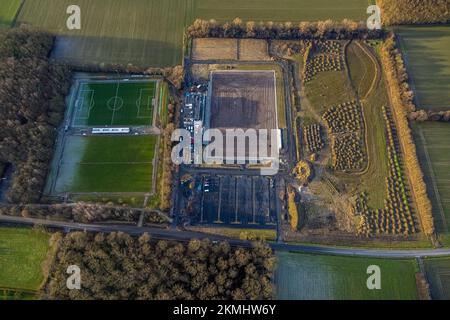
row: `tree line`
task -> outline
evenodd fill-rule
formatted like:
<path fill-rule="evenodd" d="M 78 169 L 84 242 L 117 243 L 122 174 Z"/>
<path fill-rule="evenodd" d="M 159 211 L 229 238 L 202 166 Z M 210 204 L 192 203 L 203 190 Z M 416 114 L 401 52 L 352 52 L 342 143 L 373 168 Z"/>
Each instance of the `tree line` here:
<path fill-rule="evenodd" d="M 158 181 L 159 208 L 163 211 L 168 212 L 172 206 L 172 193 L 174 186 L 174 174 L 177 169 L 172 160 L 171 154 L 173 145 L 172 139 L 172 134 L 178 126 L 179 120 L 179 112 L 181 103 L 179 95 L 180 93 L 177 89 L 181 88 L 184 76 L 183 68 L 174 67 L 170 77 L 165 79 L 173 85 L 166 89 L 170 91 L 169 98 L 167 109 L 167 117 L 166 121 L 161 121 L 160 125 L 161 129 L 161 134 L 159 148 L 159 165 L 162 169 Z"/>
<path fill-rule="evenodd" d="M 47 205 L 41 204 L 11 205 L 6 205 L 0 206 L 0 215 L 4 215 L 29 218 L 70 221 L 82 223 L 90 223 L 111 221 L 122 222 L 137 223 L 141 214 L 144 214 L 144 222 L 152 224 L 163 224 L 169 222 L 167 217 L 154 210 L 141 209 L 117 206 L 78 202 L 73 204 L 51 204 Z"/>
<path fill-rule="evenodd" d="M 256 243 L 250 248 L 233 248 L 226 242 L 215 244 L 208 240 L 192 240 L 186 244 L 169 241 L 153 241 L 147 233 L 136 239 L 124 233 L 95 234 L 76 232 L 64 236 L 57 234 L 53 240 L 57 247 L 57 253 L 49 268 L 49 276 L 43 289 L 42 298 L 51 299 L 90 300 L 88 299 L 107 300 L 125 299 L 130 300 L 162 300 L 175 299 L 179 300 L 246 299 L 271 299 L 273 294 L 272 281 L 275 260 L 272 251 L 267 245 Z M 81 290 L 68 290 L 66 285 L 67 269 L 69 265 L 76 265 L 80 268 L 82 277 Z"/>
<path fill-rule="evenodd" d="M 220 38 L 245 38 L 268 39 L 276 40 L 277 39 L 291 40 L 314 39 L 378 39 L 384 35 L 384 30 L 368 30 L 365 22 L 357 22 L 346 19 L 340 22 L 330 20 L 314 22 L 302 22 L 298 23 L 286 22 L 256 22 L 252 21 L 244 22 L 240 18 L 236 18 L 231 22 L 220 23 L 215 20 L 205 20 L 199 19 L 195 20 L 193 24 L 187 28 L 187 35 L 191 38 L 205 38 L 209 37 Z"/>
<path fill-rule="evenodd" d="M 174 122 L 170 122 L 162 128 L 161 134 L 160 153 L 160 157 L 159 161 L 161 162 L 162 170 L 161 176 L 158 185 L 159 190 L 160 202 L 159 208 L 164 211 L 169 211 L 172 205 L 172 192 L 173 188 L 175 167 L 176 167 L 173 163 L 171 156 L 172 146 L 173 143 L 171 139 L 172 134 L 175 130 L 176 126 Z M 175 108 L 171 106 L 171 110 L 175 110 Z"/>
<path fill-rule="evenodd" d="M 381 51 L 381 58 L 391 96 L 393 115 L 397 126 L 398 136 L 404 155 L 405 168 L 410 179 L 410 184 L 416 207 L 421 223 L 423 231 L 426 235 L 430 236 L 434 234 L 435 230 L 432 212 L 432 206 L 427 194 L 427 190 L 422 171 L 418 160 L 416 148 L 412 135 L 408 120 L 408 113 L 414 105 L 409 97 L 406 100 L 404 95 L 406 82 L 398 80 L 406 79 L 407 75 L 404 71 L 404 64 L 399 51 L 396 47 L 395 37 L 392 34 L 383 44 Z"/>
<path fill-rule="evenodd" d="M 143 75 L 154 76 L 158 78 L 163 78 L 176 88 L 181 90 L 182 83 L 184 76 L 184 69 L 181 65 L 163 68 L 151 67 L 141 67 L 130 64 L 126 65 L 107 63 L 94 63 L 86 62 L 82 63 L 68 60 L 64 63 L 74 72 L 99 73 L 123 73 L 129 75 Z M 60 61 L 64 61 L 63 59 L 59 59 Z"/>
<path fill-rule="evenodd" d="M 7 198 L 10 202 L 21 203 L 39 202 L 52 156 L 56 135 L 56 129 L 62 120 L 65 106 L 64 99 L 68 92 L 70 84 L 70 71 L 66 66 L 54 63 L 48 57 L 53 46 L 54 38 L 50 34 L 25 27 L 0 31 L 0 162 L 11 164 L 13 168 L 13 176 L 11 186 L 7 194 Z"/>
<path fill-rule="evenodd" d="M 444 111 L 422 110 L 418 110 L 412 112 L 408 115 L 410 120 L 422 122 L 425 121 L 433 121 L 450 122 L 450 110 L 448 111 Z"/>
<path fill-rule="evenodd" d="M 447 0 L 378 0 L 377 3 L 379 5 L 382 12 L 382 21 L 384 25 L 416 24 L 447 23 L 450 19 L 450 2 Z"/>

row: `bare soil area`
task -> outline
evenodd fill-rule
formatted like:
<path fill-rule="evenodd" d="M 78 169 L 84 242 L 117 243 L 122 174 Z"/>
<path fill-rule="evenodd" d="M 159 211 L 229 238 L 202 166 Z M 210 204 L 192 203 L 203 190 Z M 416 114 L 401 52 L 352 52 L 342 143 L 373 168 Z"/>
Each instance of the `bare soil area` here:
<path fill-rule="evenodd" d="M 238 39 L 228 39 L 206 38 L 193 39 L 192 58 L 194 60 L 238 60 Z"/>
<path fill-rule="evenodd" d="M 210 124 L 211 128 L 239 128 L 246 129 L 250 128 L 257 129 L 277 129 L 277 116 L 275 82 L 275 76 L 273 71 L 216 71 L 211 74 L 212 82 L 211 113 L 211 120 Z"/>
<path fill-rule="evenodd" d="M 266 40 L 254 39 L 240 39 L 239 42 L 239 60 L 246 61 L 271 60 L 268 52 L 268 43 Z"/>

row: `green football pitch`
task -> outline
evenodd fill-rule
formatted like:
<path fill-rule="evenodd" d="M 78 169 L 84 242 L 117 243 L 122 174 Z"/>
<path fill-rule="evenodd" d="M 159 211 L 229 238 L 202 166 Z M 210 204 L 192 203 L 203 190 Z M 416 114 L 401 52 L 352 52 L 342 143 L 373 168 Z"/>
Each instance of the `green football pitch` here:
<path fill-rule="evenodd" d="M 66 140 L 63 156 L 55 186 L 56 193 L 93 193 L 152 192 L 153 164 L 158 136 L 71 136 Z"/>
<path fill-rule="evenodd" d="M 117 81 L 99 82 L 100 81 L 83 82 L 80 83 L 74 104 L 73 119 L 73 126 L 77 127 L 84 126 L 150 126 L 153 122 L 153 114 L 154 108 L 157 102 L 157 81 L 125 82 L 121 80 Z"/>

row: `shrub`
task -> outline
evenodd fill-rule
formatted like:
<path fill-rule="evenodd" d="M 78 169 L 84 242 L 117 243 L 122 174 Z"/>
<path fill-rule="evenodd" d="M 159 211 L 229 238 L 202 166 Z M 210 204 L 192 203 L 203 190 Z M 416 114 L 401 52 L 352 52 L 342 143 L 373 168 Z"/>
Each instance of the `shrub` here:
<path fill-rule="evenodd" d="M 296 199 L 296 195 L 295 191 L 290 191 L 288 194 L 288 207 L 289 219 L 292 230 L 295 231 L 297 230 L 299 222 L 299 215 L 297 205 L 295 199 Z"/>
<path fill-rule="evenodd" d="M 323 138 L 322 140 L 321 126 L 318 124 L 314 124 L 312 125 L 306 126 L 304 129 L 304 135 L 305 137 L 307 150 L 311 153 L 315 153 L 318 152 L 323 149 L 324 145 Z"/>
<path fill-rule="evenodd" d="M 311 179 L 312 175 L 312 169 L 310 165 L 307 161 L 300 161 L 293 170 L 293 175 L 302 183 L 306 183 Z"/>

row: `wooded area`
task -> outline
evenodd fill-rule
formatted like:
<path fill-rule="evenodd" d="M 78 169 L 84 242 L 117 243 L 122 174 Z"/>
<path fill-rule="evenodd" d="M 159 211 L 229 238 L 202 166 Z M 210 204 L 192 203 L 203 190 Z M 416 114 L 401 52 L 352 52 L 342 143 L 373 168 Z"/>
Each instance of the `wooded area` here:
<path fill-rule="evenodd" d="M 7 195 L 9 201 L 22 203 L 37 202 L 41 196 L 41 191 L 45 182 L 49 163 L 52 157 L 57 127 L 62 119 L 64 110 L 64 100 L 69 88 L 70 71 L 65 66 L 56 64 L 49 60 L 48 55 L 52 48 L 54 39 L 50 34 L 25 28 L 0 31 L 0 162 L 10 163 L 13 168 L 13 180 Z"/>
<path fill-rule="evenodd" d="M 102 234 L 72 233 L 60 239 L 58 253 L 50 271 L 50 276 L 44 290 L 43 298 L 56 299 L 99 299 L 103 300 L 120 299 L 130 299 L 161 300 L 174 299 L 185 300 L 198 299 L 202 300 L 221 299 L 272 299 L 272 279 L 275 261 L 270 247 L 256 242 L 252 248 L 233 248 L 226 242 L 215 244 L 208 240 L 192 240 L 187 244 L 165 241 L 153 242 L 147 233 L 137 239 L 122 233 Z M 81 290 L 68 290 L 66 285 L 67 275 L 66 270 L 69 265 L 76 265 L 80 267 L 82 274 Z"/>

